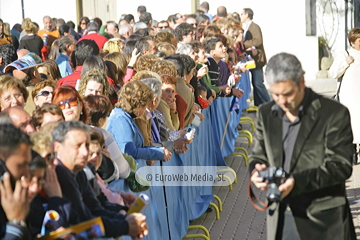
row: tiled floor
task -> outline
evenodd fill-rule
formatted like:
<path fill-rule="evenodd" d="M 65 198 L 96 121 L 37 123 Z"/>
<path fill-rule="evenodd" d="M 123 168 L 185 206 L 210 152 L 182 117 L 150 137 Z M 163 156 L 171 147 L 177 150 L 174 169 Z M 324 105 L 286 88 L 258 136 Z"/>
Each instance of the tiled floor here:
<path fill-rule="evenodd" d="M 213 193 L 221 198 L 223 205 L 223 210 L 220 214 L 221 218 L 216 221 L 215 210 L 204 214 L 198 219 L 191 222 L 190 225 L 202 225 L 208 229 L 212 240 L 218 239 L 225 240 L 243 240 L 266 239 L 266 228 L 265 213 L 257 210 L 252 206 L 247 197 L 247 186 L 249 179 L 249 175 L 247 169 L 241 156 L 230 156 L 225 159 L 228 165 L 233 168 L 237 174 L 238 182 L 233 184 L 233 191 L 226 187 L 213 187 Z M 350 203 L 358 239 L 360 239 L 360 165 L 353 166 L 353 175 L 346 182 L 348 197 Z M 238 138 L 236 142 L 236 146 L 240 146 L 248 149 L 250 155 L 252 147 L 249 148 L 245 138 Z M 259 190 L 254 192 L 260 199 L 264 199 L 264 195 Z M 187 234 L 202 233 L 202 231 L 192 230 Z M 250 126 L 244 124 L 243 128 L 250 131 Z M 255 114 L 251 112 L 248 116 L 255 118 Z M 213 202 L 216 203 L 215 199 Z"/>

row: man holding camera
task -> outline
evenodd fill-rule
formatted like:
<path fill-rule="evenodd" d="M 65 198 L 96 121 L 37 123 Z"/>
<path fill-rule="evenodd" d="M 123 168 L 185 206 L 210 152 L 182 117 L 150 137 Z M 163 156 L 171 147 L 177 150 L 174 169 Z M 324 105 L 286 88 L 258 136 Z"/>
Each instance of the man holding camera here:
<path fill-rule="evenodd" d="M 267 190 L 269 182 L 276 182 L 278 177 L 274 172 L 268 171 L 270 166 L 282 168 L 289 174 L 286 180 L 278 184 L 278 189 L 281 193 L 281 197 L 269 206 L 267 214 L 267 235 L 269 239 L 356 239 L 352 218 L 346 194 L 345 182 L 351 175 L 352 171 L 353 139 L 348 109 L 339 103 L 314 93 L 310 88 L 306 88 L 301 64 L 295 56 L 285 53 L 281 53 L 272 57 L 269 61 L 266 69 L 265 76 L 270 86 L 270 91 L 274 101 L 261 105 L 258 112 L 258 120 L 256 134 L 256 141 L 250 161 L 249 170 L 251 174 L 251 181 L 258 189 Z M 270 187 L 268 193 L 275 190 Z M 266 176 L 266 182 L 261 176 Z"/>

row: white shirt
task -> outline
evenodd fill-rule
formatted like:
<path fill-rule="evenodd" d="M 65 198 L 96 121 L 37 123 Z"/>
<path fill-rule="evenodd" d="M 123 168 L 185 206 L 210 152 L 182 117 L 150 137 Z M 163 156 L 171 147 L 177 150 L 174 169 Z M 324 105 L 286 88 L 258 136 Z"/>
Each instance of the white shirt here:
<path fill-rule="evenodd" d="M 245 40 L 246 34 L 250 25 L 253 21 L 251 19 L 250 21 L 244 24 L 245 25 L 244 30 L 244 42 Z"/>

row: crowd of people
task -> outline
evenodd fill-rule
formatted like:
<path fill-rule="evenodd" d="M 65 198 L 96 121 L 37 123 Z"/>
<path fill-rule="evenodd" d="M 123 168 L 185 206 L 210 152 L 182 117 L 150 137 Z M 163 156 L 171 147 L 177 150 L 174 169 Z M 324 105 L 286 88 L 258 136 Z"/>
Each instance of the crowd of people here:
<path fill-rule="evenodd" d="M 136 173 L 138 165 L 155 165 L 162 161 L 170 161 L 172 154 L 184 154 L 193 140 L 185 137 L 186 129 L 192 125 L 199 126 L 204 117 L 200 110 L 207 108 L 216 97 L 241 97 L 245 92 L 236 86 L 241 79 L 240 73 L 247 74 L 249 70 L 244 65 L 233 67 L 251 54 L 257 66 L 250 70 L 253 77 L 255 104 L 258 105 L 270 99 L 263 83 L 262 68 L 266 62 L 260 27 L 252 22 L 254 12 L 247 7 L 240 13 L 227 13 L 225 6 L 218 7 L 216 17 L 209 14 L 209 4 L 204 1 L 195 13 L 184 15 L 178 13 L 171 15 L 166 20 L 156 21 L 143 5 L 138 7 L 138 23 L 132 14 L 123 14 L 118 22 L 110 21 L 105 23 L 99 18 L 82 17 L 77 25 L 60 18 L 43 17 L 43 29 L 29 18 L 23 19 L 22 24 L 16 24 L 11 28 L 0 18 L 0 168 L 2 179 L 0 183 L 1 200 L 0 217 L 0 239 L 30 239 L 40 235 L 44 217 L 49 210 L 54 210 L 61 216 L 53 230 L 64 228 L 100 216 L 104 224 L 106 237 L 118 237 L 126 234 L 136 239 L 148 234 L 146 218 L 142 213 L 125 214 L 136 198 L 129 192 L 117 192 L 107 189 L 108 184 L 123 178 L 133 192 L 146 191 L 149 187 Z"/>

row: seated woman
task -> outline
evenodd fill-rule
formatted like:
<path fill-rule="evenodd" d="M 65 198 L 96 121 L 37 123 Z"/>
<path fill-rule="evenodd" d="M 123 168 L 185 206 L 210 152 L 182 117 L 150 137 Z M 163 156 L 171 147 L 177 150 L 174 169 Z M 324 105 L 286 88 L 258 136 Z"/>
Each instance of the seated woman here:
<path fill-rule="evenodd" d="M 124 192 L 120 193 L 114 192 L 106 188 L 106 184 L 96 172 L 102 164 L 102 154 L 101 154 L 105 141 L 103 136 L 101 132 L 93 127 L 89 129 L 90 140 L 88 160 L 88 164 L 84 171 L 86 174 L 87 178 L 95 193 L 98 199 L 101 203 L 103 207 L 109 210 L 117 212 L 123 210 L 127 211 L 128 207 L 132 205 L 135 199 L 133 194 Z M 128 201 L 130 197 L 131 201 Z"/>
<path fill-rule="evenodd" d="M 54 90 L 56 87 L 56 82 L 52 80 L 46 80 L 41 82 L 40 82 L 35 85 L 33 91 L 31 92 L 34 103 L 36 107 L 37 108 L 42 107 L 44 103 L 51 103 Z"/>
<path fill-rule="evenodd" d="M 112 109 L 111 103 L 106 97 L 98 95 L 89 95 L 83 99 L 84 106 L 88 111 L 89 115 L 88 119 L 86 123 L 87 124 L 98 130 L 102 133 L 105 140 L 104 149 L 103 153 L 107 153 L 108 157 L 113 161 L 116 166 L 116 171 L 108 178 L 104 179 L 105 182 L 109 182 L 121 178 L 125 179 L 129 176 L 130 172 L 130 167 L 127 161 L 124 159 L 123 154 L 119 148 L 111 134 L 109 132 L 102 128 L 105 122 L 108 115 Z"/>
<path fill-rule="evenodd" d="M 171 153 L 164 148 L 160 148 L 144 145 L 144 139 L 139 128 L 135 123 L 134 119 L 142 116 L 146 113 L 146 105 L 152 101 L 154 95 L 152 91 L 145 83 L 138 81 L 130 81 L 124 85 L 119 94 L 119 99 L 108 120 L 107 129 L 112 135 L 122 151 L 132 156 L 136 159 L 149 160 L 161 160 L 168 161 L 171 157 Z"/>
<path fill-rule="evenodd" d="M 91 94 L 94 95 L 100 95 L 108 97 L 109 96 L 109 92 L 110 86 L 106 76 L 104 72 L 98 69 L 91 69 L 83 75 L 82 76 L 81 75 L 79 92 L 80 96 L 85 96 L 85 97 Z"/>
<path fill-rule="evenodd" d="M 6 108 L 15 107 L 19 107 L 24 108 L 27 99 L 29 94 L 26 88 L 26 87 L 22 81 L 8 75 L 2 75 L 4 76 L 0 76 L 0 111 L 2 111 L 6 109 Z"/>
<path fill-rule="evenodd" d="M 81 98 L 79 94 L 75 89 L 74 87 L 70 86 L 61 86 L 56 88 L 53 94 L 52 102 L 57 105 L 61 108 L 65 118 L 65 121 L 81 121 L 85 123 L 87 119 L 87 111 L 82 102 Z"/>
<path fill-rule="evenodd" d="M 131 156 L 124 156 L 111 134 L 109 132 L 102 128 L 105 122 L 108 115 L 112 108 L 110 101 L 106 97 L 102 96 L 89 95 L 83 99 L 84 106 L 88 110 L 89 114 L 88 119 L 86 123 L 95 129 L 99 130 L 102 134 L 105 141 L 102 149 L 103 163 L 97 170 L 97 171 L 105 183 L 109 183 L 114 180 L 120 179 L 125 179 L 128 184 L 129 188 L 134 192 L 139 192 L 147 190 L 149 187 L 144 184 L 142 184 L 135 180 L 136 162 Z M 114 165 L 114 171 L 110 170 L 111 171 L 105 170 L 112 167 L 109 165 Z M 113 164 L 105 164 L 109 162 Z"/>

